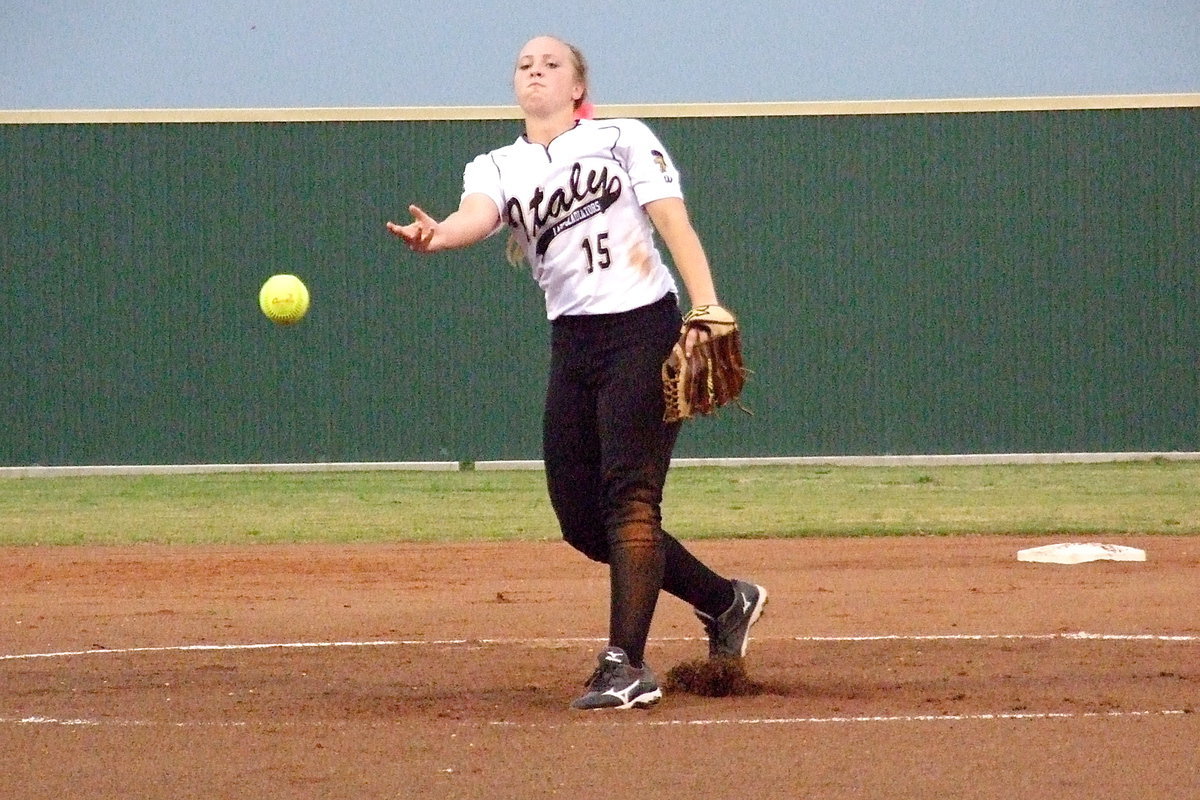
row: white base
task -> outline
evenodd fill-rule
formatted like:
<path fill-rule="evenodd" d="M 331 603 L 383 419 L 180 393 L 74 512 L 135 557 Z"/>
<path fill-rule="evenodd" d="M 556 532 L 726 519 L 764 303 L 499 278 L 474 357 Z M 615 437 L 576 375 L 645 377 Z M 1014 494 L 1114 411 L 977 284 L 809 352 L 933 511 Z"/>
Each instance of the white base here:
<path fill-rule="evenodd" d="M 1146 561 L 1146 554 L 1144 550 L 1127 546 L 1092 543 L 1061 543 L 1025 549 L 1018 551 L 1017 560 L 1027 562 L 1066 564 L 1075 564 L 1100 560 L 1127 561 Z"/>

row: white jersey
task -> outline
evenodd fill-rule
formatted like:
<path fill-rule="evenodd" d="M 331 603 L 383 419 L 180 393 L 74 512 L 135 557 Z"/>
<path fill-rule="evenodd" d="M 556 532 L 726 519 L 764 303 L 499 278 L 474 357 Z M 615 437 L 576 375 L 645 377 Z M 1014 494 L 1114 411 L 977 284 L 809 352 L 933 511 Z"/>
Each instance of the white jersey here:
<path fill-rule="evenodd" d="M 463 196 L 483 193 L 495 202 L 503 224 L 510 228 L 523 249 L 534 278 L 545 293 L 547 317 L 552 320 L 560 316 L 622 312 L 650 304 L 670 292 L 678 294 L 677 287 L 654 242 L 654 228 L 642 206 L 657 199 L 682 197 L 678 173 L 658 139 L 644 123 L 630 119 L 583 120 L 545 146 L 520 138 L 512 144 L 477 157 L 465 168 Z"/>

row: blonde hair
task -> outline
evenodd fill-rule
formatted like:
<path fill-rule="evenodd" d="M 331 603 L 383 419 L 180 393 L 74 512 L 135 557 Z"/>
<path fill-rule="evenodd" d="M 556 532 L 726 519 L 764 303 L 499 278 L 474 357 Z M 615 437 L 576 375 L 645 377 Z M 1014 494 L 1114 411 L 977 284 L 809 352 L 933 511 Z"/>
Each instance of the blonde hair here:
<path fill-rule="evenodd" d="M 505 247 L 505 257 L 507 262 L 514 267 L 520 267 L 525 261 L 525 254 L 515 234 L 510 231 Z"/>
<path fill-rule="evenodd" d="M 576 74 L 576 78 L 583 85 L 584 90 L 581 96 L 574 101 L 574 106 L 577 110 L 588 101 L 589 87 L 588 72 L 588 68 L 586 60 L 582 52 L 577 46 L 559 39 L 568 49 L 572 59 Z"/>

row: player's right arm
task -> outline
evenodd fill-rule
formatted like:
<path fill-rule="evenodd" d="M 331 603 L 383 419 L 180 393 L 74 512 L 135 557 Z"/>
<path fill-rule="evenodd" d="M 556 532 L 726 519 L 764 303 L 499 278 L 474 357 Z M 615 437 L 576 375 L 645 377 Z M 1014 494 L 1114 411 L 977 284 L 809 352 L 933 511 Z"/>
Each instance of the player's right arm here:
<path fill-rule="evenodd" d="M 500 226 L 499 212 L 492 198 L 485 194 L 471 193 L 463 197 L 457 210 L 439 222 L 415 205 L 408 206 L 414 220 L 405 226 L 389 221 L 386 226 L 389 231 L 403 240 L 411 250 L 418 252 L 431 252 L 468 247 L 484 239 Z"/>

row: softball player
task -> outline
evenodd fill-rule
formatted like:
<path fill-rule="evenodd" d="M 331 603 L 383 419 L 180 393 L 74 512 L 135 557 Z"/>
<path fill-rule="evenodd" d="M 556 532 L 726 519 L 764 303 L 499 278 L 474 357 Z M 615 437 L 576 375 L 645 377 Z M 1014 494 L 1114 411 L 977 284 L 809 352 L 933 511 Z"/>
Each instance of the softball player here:
<path fill-rule="evenodd" d="M 578 709 L 623 708 L 652 705 L 663 694 L 643 656 L 660 589 L 691 604 L 708 631 L 710 657 L 744 657 L 750 631 L 768 598 L 763 587 L 718 575 L 661 528 L 661 497 L 679 424 L 664 424 L 660 368 L 681 332 L 678 288 L 654 241 L 660 235 L 695 307 L 719 302 L 706 256 L 686 210 L 677 171 L 655 134 L 639 120 L 579 120 L 577 110 L 587 102 L 587 69 L 579 50 L 551 36 L 528 41 L 518 56 L 514 77 L 515 96 L 524 113 L 525 133 L 513 143 L 477 157 L 465 169 L 460 208 L 439 222 L 413 204 L 411 224 L 387 224 L 416 253 L 469 246 L 507 227 L 543 292 L 551 328 L 551 360 L 543 421 L 543 450 L 549 495 L 565 540 L 590 558 L 610 566 L 610 636 L 584 694 L 571 704 Z"/>

